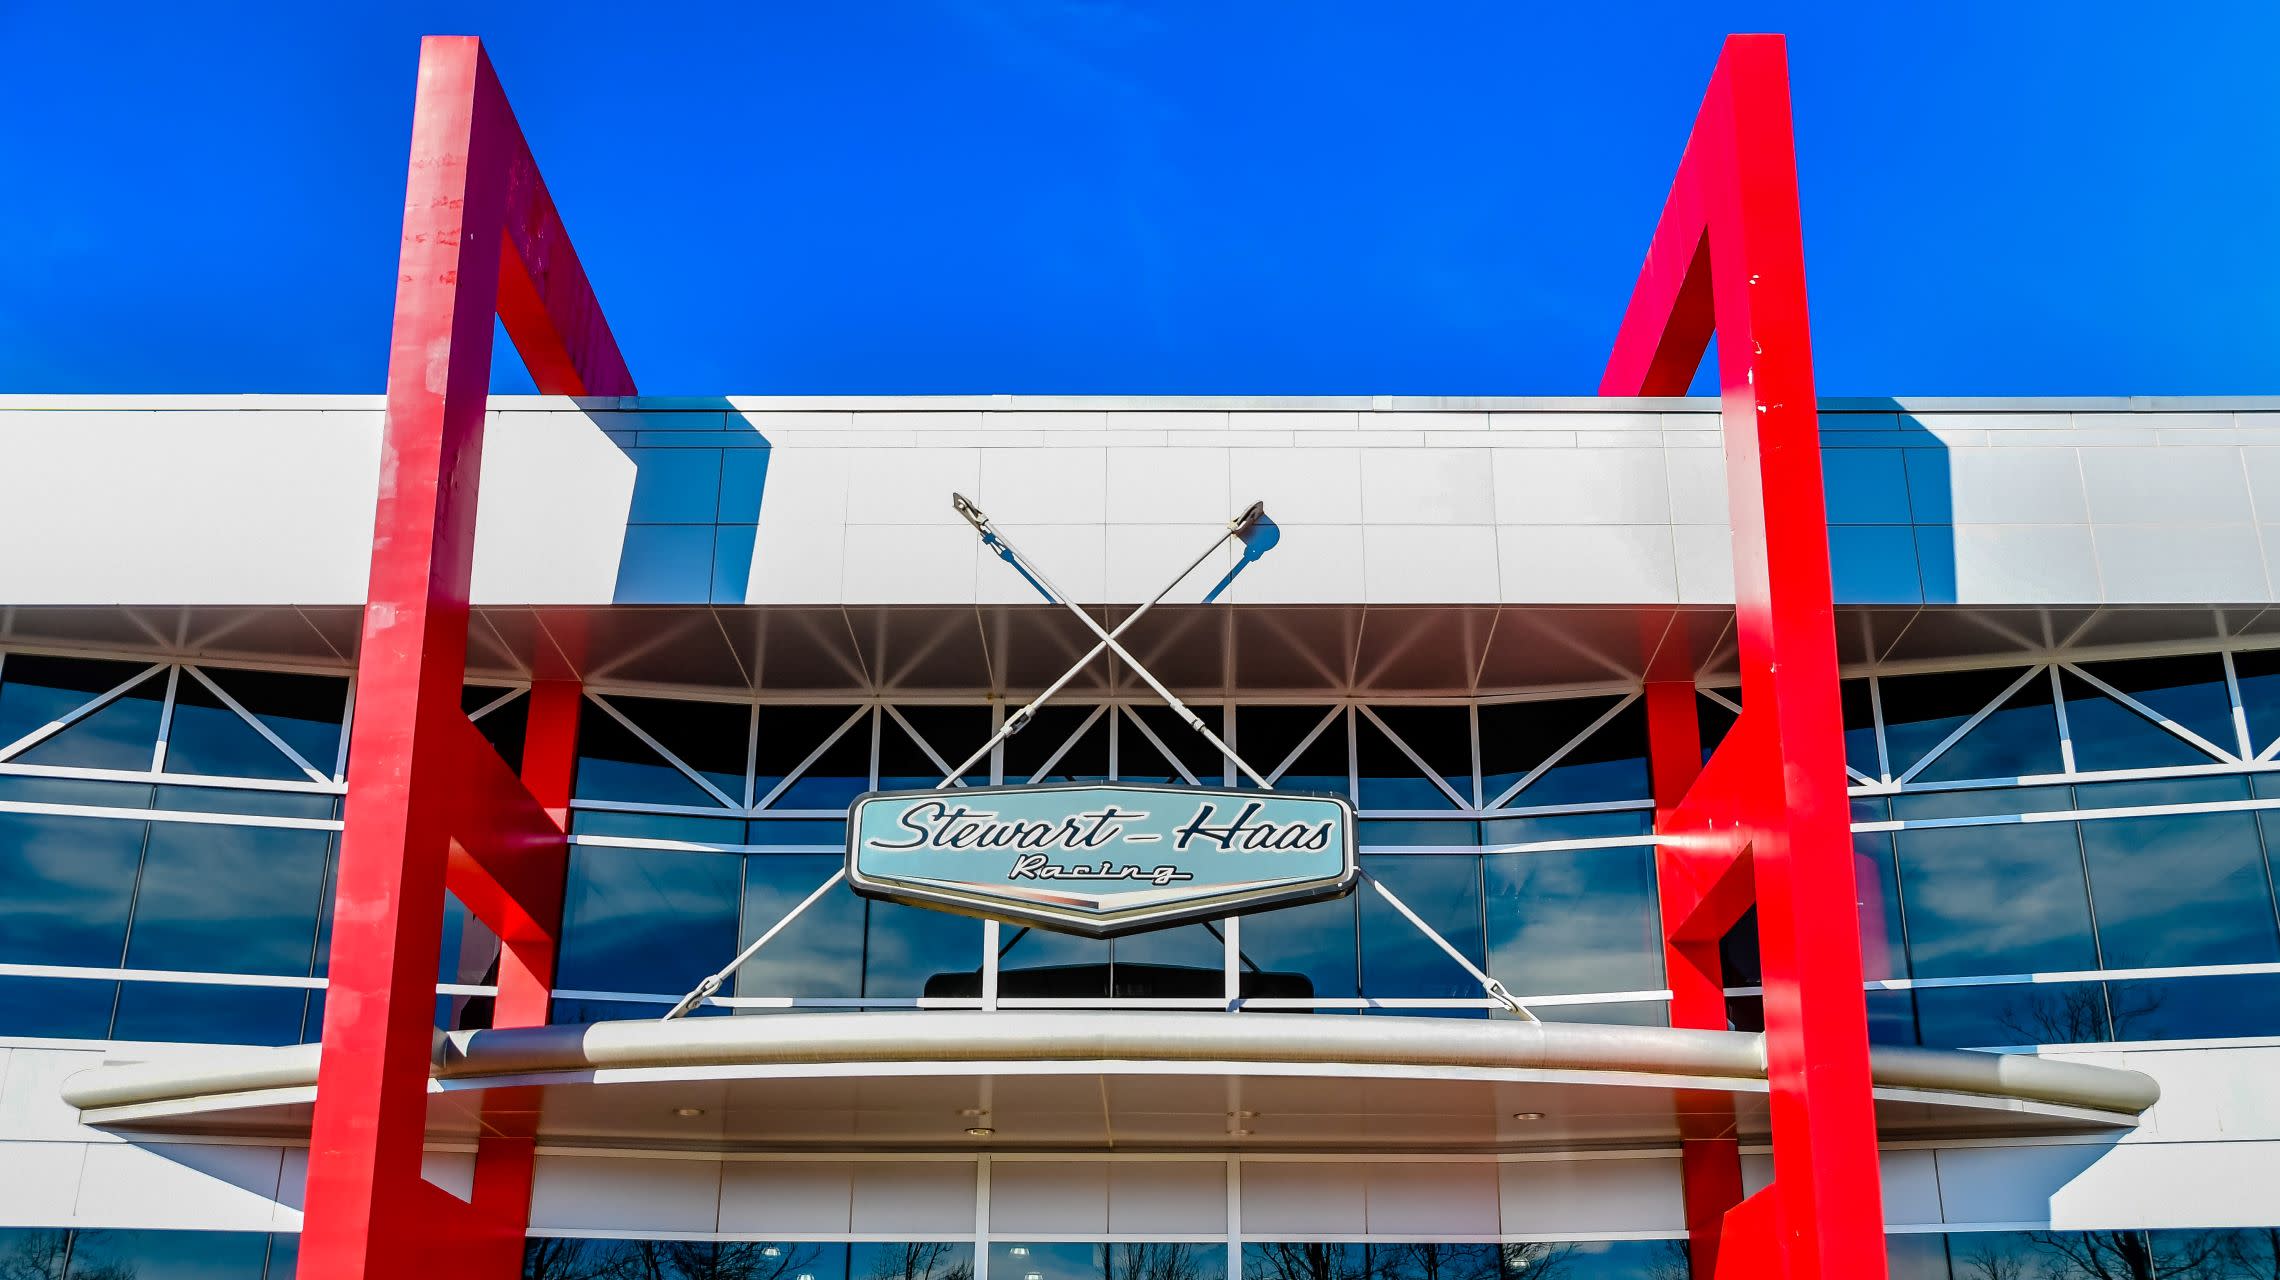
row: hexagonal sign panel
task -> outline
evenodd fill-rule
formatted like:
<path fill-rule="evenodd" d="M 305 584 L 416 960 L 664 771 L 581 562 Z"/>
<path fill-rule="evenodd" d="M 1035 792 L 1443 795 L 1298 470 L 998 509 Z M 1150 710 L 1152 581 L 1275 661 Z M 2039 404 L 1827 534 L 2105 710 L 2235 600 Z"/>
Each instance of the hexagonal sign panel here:
<path fill-rule="evenodd" d="M 1352 890 L 1357 873 L 1355 812 L 1343 798 L 1277 792 L 1105 783 L 1002 786 L 870 793 L 856 800 L 849 813 L 848 878 L 857 891 L 871 897 L 1094 937 L 1107 937 L 1340 896 Z"/>

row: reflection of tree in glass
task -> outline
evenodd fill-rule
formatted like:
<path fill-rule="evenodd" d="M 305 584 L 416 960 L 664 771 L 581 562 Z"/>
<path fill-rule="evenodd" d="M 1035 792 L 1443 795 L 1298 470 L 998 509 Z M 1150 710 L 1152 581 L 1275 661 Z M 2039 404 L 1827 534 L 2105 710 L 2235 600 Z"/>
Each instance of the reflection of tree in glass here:
<path fill-rule="evenodd" d="M 2036 1280 L 2027 1261 L 1994 1244 L 1978 1243 L 1965 1247 L 1959 1242 L 1972 1239 L 1965 1235 L 1951 1242 L 1954 1280 Z"/>
<path fill-rule="evenodd" d="M 525 1280 L 785 1280 L 813 1267 L 825 1249 L 845 1246 L 810 1244 L 773 1245 L 758 1242 L 533 1240 L 526 1254 Z"/>
<path fill-rule="evenodd" d="M 973 1270 L 970 1251 L 967 1246 L 938 1242 L 915 1242 L 875 1246 L 877 1252 L 867 1276 L 858 1280 L 972 1280 Z"/>
<path fill-rule="evenodd" d="M 1244 1250 L 1244 1280 L 1367 1280 L 1363 1249 L 1358 1246 L 1314 1243 L 1263 1243 L 1249 1246 Z"/>
<path fill-rule="evenodd" d="M 1502 1264 L 1500 1256 L 1528 1246 L 1504 1246 L 1476 1244 L 1405 1243 L 1369 1246 L 1369 1255 L 1373 1280 L 1499 1280 Z"/>
<path fill-rule="evenodd" d="M 61 1280 L 67 1250 L 68 1232 L 61 1230 L 36 1230 L 25 1232 L 11 1247 L 0 1253 L 0 1280 Z M 133 1269 L 113 1266 L 103 1266 L 74 1272 L 94 1280 L 132 1280 Z"/>
<path fill-rule="evenodd" d="M 2097 984 L 2050 991 L 2032 989 L 2017 993 L 2007 1000 L 1997 1021 L 2022 1044 L 2077 1044 L 2108 1039 L 2104 993 Z"/>
<path fill-rule="evenodd" d="M 2029 1232 L 2027 1237 L 2044 1262 L 2045 1274 L 2055 1278 L 2094 1280 L 2154 1280 L 2155 1272 L 2152 1256 L 2144 1234 L 2134 1231 L 2097 1231 L 2089 1232 Z"/>
<path fill-rule="evenodd" d="M 1684 1239 L 1667 1239 L 1654 1242 L 1651 1256 L 1646 1261 L 1646 1280 L 1694 1280 L 1688 1241 Z"/>
<path fill-rule="evenodd" d="M 1109 1275 L 1112 1280 L 1205 1280 L 1211 1272 L 1204 1266 L 1208 1246 L 1180 1243 L 1145 1242 L 1110 1245 L 1109 1250 Z"/>

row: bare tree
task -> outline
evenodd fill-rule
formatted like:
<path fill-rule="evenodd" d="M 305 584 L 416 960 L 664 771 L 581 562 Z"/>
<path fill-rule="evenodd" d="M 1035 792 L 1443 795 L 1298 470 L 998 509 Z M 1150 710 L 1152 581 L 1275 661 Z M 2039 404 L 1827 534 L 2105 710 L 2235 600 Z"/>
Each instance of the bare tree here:
<path fill-rule="evenodd" d="M 1955 1280 L 2033 1280 L 2029 1262 L 2004 1250 L 2000 1245 L 1980 1239 L 1967 1251 L 1953 1252 Z M 1951 1241 L 1951 1250 L 1956 1248 Z"/>
<path fill-rule="evenodd" d="M 861 1280 L 972 1280 L 974 1270 L 970 1247 L 940 1242 L 911 1242 L 878 1246 L 867 1276 Z"/>
<path fill-rule="evenodd" d="M 2048 1267 L 2051 1275 L 2072 1280 L 2155 1280 L 2155 1266 L 2144 1234 L 2136 1231 L 2096 1231 L 2088 1232 L 2029 1232 L 2027 1237 L 2037 1252 L 2056 1263 Z"/>
<path fill-rule="evenodd" d="M 1245 1248 L 1245 1280 L 1366 1280 L 1365 1254 L 1361 1246 L 1313 1243 L 1263 1243 Z"/>
<path fill-rule="evenodd" d="M 61 1280 L 68 1251 L 69 1233 L 63 1230 L 34 1230 L 26 1232 L 0 1255 L 0 1280 Z"/>

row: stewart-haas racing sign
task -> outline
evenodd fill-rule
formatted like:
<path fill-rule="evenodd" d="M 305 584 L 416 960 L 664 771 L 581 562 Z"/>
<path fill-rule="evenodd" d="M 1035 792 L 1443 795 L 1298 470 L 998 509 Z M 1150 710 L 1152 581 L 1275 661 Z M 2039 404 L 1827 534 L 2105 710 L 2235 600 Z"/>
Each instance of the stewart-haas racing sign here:
<path fill-rule="evenodd" d="M 1344 799 L 1276 792 L 1110 783 L 997 786 L 869 793 L 850 808 L 847 872 L 851 885 L 867 896 L 1095 937 L 1106 937 L 1345 895 L 1357 877 L 1355 813 Z"/>

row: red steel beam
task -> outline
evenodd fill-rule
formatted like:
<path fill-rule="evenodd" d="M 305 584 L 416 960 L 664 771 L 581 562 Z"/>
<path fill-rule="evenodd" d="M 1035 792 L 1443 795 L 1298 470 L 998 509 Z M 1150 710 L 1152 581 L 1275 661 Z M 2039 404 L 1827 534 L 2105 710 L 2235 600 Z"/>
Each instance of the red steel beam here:
<path fill-rule="evenodd" d="M 423 40 L 407 187 L 370 582 L 361 645 L 317 1102 L 312 1127 L 302 1251 L 304 1273 L 328 1277 L 517 1276 L 529 1194 L 529 1148 L 479 1149 L 473 1205 L 423 1181 L 421 1164 L 434 1025 L 434 975 L 447 883 L 455 883 L 504 942 L 495 1018 L 543 1022 L 560 910 L 563 811 L 575 728 L 575 690 L 534 688 L 527 784 L 516 780 L 461 714 L 471 569 L 494 317 L 501 317 L 541 391 L 553 394 L 631 395 L 633 384 L 479 41 L 465 36 Z"/>
<path fill-rule="evenodd" d="M 1711 1019 L 1700 951 L 1755 898 L 1762 965 L 1775 1180 L 1767 1191 L 1737 1206 L 1738 1185 L 1721 1170 L 1687 1180 L 1689 1226 L 1723 1208 L 1723 1233 L 1695 1232 L 1696 1254 L 1715 1255 L 1712 1274 L 1784 1275 L 1791 1280 L 1880 1280 L 1886 1273 L 1828 554 L 1785 49 L 1780 36 L 1729 37 L 1696 120 L 1600 387 L 1606 396 L 1683 394 L 1715 330 L 1734 557 L 1743 712 L 1703 778 L 1683 778 L 1700 751 L 1693 732 L 1675 732 L 1675 710 L 1650 719 L 1658 784 L 1684 788 L 1683 801 L 1658 788 L 1663 833 L 1695 837 L 1731 814 L 1733 848 L 1747 851 L 1748 893 L 1734 892 L 1739 876 L 1701 878 L 1684 843 L 1658 849 L 1672 884 L 1698 897 L 1682 914 L 1666 910 L 1666 937 L 1680 959 L 1672 983 L 1689 987 L 1684 1017 Z"/>

